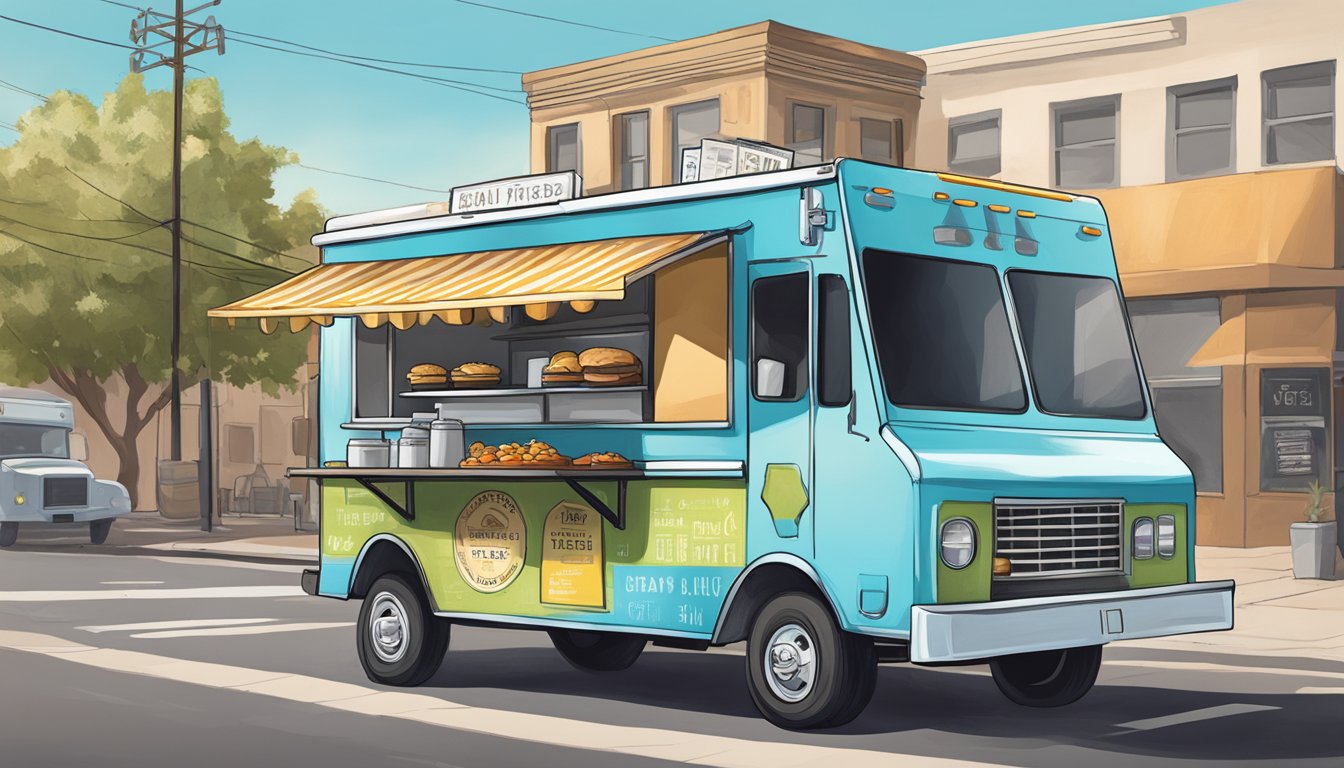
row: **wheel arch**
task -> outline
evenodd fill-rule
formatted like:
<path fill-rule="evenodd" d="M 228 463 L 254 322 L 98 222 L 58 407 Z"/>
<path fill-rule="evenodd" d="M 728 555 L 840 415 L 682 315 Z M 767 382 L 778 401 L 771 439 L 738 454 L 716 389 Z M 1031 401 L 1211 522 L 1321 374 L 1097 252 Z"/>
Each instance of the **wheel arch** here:
<path fill-rule="evenodd" d="M 422 565 L 408 544 L 394 535 L 385 533 L 373 536 L 363 545 L 352 569 L 348 594 L 350 598 L 361 599 L 365 597 L 373 583 L 381 576 L 393 572 L 404 573 L 417 579 L 433 610 L 437 612 L 437 606 Z"/>
<path fill-rule="evenodd" d="M 785 553 L 776 553 L 763 556 L 752 562 L 735 580 L 720 611 L 711 640 L 711 645 L 721 645 L 745 640 L 756 615 L 769 599 L 781 593 L 795 591 L 808 593 L 821 600 L 843 628 L 843 620 L 819 575 L 810 563 L 797 556 Z"/>

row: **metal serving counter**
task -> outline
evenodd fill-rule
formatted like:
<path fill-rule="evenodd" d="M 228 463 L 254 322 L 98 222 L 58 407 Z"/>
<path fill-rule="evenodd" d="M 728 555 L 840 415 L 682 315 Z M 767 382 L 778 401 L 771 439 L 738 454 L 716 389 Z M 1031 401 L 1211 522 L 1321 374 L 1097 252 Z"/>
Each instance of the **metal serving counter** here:
<path fill-rule="evenodd" d="M 456 480 L 563 481 L 590 506 L 617 529 L 624 529 L 627 483 L 632 480 L 662 478 L 707 479 L 740 479 L 745 476 L 743 462 L 714 462 L 672 461 L 668 462 L 648 462 L 644 467 L 596 468 L 561 466 L 547 469 L 483 467 L 457 468 L 362 468 L 354 467 L 291 468 L 286 475 L 291 478 L 348 479 L 356 481 L 407 520 L 415 520 L 414 483 L 418 481 L 449 481 Z M 617 482 L 616 510 L 612 509 L 584 484 L 592 482 Z M 404 502 L 393 498 L 381 485 L 403 484 Z"/>

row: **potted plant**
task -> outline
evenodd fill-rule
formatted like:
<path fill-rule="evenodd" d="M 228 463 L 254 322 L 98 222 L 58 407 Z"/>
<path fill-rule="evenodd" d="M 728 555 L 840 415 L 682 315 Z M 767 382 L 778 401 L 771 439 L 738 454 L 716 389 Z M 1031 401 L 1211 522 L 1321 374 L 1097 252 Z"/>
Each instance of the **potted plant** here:
<path fill-rule="evenodd" d="M 1295 578 L 1333 579 L 1335 567 L 1336 522 L 1321 520 L 1325 512 L 1324 497 L 1327 491 L 1325 487 L 1314 481 L 1308 485 L 1308 503 L 1305 512 L 1306 521 L 1293 523 L 1290 530 L 1293 570 Z"/>

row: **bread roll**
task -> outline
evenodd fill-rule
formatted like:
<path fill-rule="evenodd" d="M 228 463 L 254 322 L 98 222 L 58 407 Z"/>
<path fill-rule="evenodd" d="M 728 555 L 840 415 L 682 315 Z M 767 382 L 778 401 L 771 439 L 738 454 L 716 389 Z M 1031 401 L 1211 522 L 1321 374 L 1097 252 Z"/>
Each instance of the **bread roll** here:
<path fill-rule="evenodd" d="M 586 370 L 591 368 L 602 369 L 613 367 L 627 367 L 640 365 L 639 360 L 628 350 L 606 347 L 596 347 L 585 350 L 579 354 L 579 363 Z"/>
<path fill-rule="evenodd" d="M 548 364 L 543 370 L 543 374 L 579 373 L 583 370 L 577 354 L 571 351 L 561 351 L 552 356 Z"/>

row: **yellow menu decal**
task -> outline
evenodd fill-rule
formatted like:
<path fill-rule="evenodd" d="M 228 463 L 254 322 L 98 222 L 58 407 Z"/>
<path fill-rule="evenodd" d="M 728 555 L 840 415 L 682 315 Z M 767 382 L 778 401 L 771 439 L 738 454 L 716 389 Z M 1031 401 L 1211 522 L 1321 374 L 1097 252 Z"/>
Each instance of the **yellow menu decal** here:
<path fill-rule="evenodd" d="M 569 502 L 561 502 L 548 513 L 542 528 L 541 603 L 605 608 L 603 537 L 601 516 L 589 507 Z"/>

